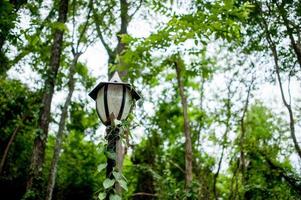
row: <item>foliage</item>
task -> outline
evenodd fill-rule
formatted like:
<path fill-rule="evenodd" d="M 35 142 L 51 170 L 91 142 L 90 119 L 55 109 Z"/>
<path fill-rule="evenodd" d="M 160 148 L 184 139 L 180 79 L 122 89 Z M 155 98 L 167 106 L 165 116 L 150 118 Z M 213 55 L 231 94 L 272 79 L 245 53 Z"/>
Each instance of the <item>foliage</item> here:
<path fill-rule="evenodd" d="M 275 124 L 281 121 L 273 116 L 265 107 L 259 103 L 252 106 L 247 114 L 245 123 L 246 125 L 246 135 L 244 144 L 244 148 L 246 152 L 246 158 L 248 163 L 246 168 L 245 187 L 243 189 L 245 193 L 245 198 L 252 199 L 258 199 L 259 197 L 265 199 L 284 199 L 288 197 L 292 200 L 298 198 L 298 191 L 294 191 L 287 179 L 284 178 L 285 174 L 291 173 L 292 167 L 288 161 L 288 154 L 284 151 L 282 155 L 283 162 L 276 161 L 280 154 L 279 142 L 284 139 L 282 130 Z"/>
<path fill-rule="evenodd" d="M 25 193 L 29 169 L 32 162 L 31 157 L 42 109 L 51 104 L 49 130 L 41 174 L 39 178 L 40 188 L 46 188 L 62 107 L 71 80 L 68 74 L 74 62 L 74 94 L 68 109 L 52 199 L 62 200 L 77 199 L 107 199 L 125 199 L 144 200 L 167 199 L 301 199 L 301 182 L 300 163 L 295 146 L 300 143 L 299 131 L 300 127 L 300 98 L 298 94 L 300 83 L 301 49 L 300 23 L 301 3 L 296 0 L 283 1 L 269 0 L 260 1 L 228 0 L 166 1 L 150 0 L 145 1 L 115 0 L 102 1 L 98 0 L 70 0 L 66 24 L 57 21 L 60 1 L 0 0 L 0 158 L 5 161 L 0 176 L 0 187 L 1 199 L 21 199 Z M 141 91 L 143 98 L 135 107 L 136 112 L 127 119 L 116 124 L 123 132 L 120 136 L 127 151 L 124 160 L 122 172 L 114 168 L 112 174 L 106 175 L 107 159 L 116 159 L 116 152 L 109 150 L 104 128 L 100 123 L 92 101 L 87 95 L 100 77 L 95 76 L 96 69 L 110 75 L 111 71 L 127 72 L 126 79 Z M 55 85 L 53 101 L 41 104 L 44 93 L 42 89 L 52 73 L 49 63 L 56 48 L 52 46 L 57 31 L 63 32 L 62 41 L 63 48 L 58 54 L 60 66 L 55 79 L 51 84 Z M 192 182 L 188 189 L 185 182 L 186 165 L 185 132 L 183 97 L 179 91 L 178 79 L 182 80 L 183 93 L 187 100 L 187 115 L 192 147 Z M 93 56 L 105 61 L 104 67 L 86 60 Z M 281 90 L 282 96 L 268 90 L 274 87 L 276 78 Z M 281 106 L 281 100 L 288 112 L 289 121 Z M 122 195 L 115 190 L 118 183 L 122 189 Z M 292 129 L 297 137 L 293 147 Z M 145 34 L 142 30 L 144 26 L 152 29 Z M 37 193 L 29 191 L 28 196 L 34 198 Z M 45 191 L 40 190 L 38 196 L 44 197 Z M 144 37 L 136 37 L 136 33 L 143 33 Z M 76 55 L 83 55 L 75 62 Z M 177 67 L 181 69 L 181 73 L 177 73 Z"/>
<path fill-rule="evenodd" d="M 24 191 L 23 186 L 26 180 L 26 176 L 23 175 L 27 173 L 27 168 L 30 163 L 29 157 L 31 152 L 35 128 L 37 121 L 40 106 L 39 102 L 41 98 L 40 93 L 31 91 L 28 87 L 16 80 L 2 79 L 0 81 L 1 86 L 0 93 L 0 103 L 1 107 L 0 118 L 0 130 L 1 132 L 0 147 L 2 154 L 6 148 L 15 130 L 16 132 L 17 130 L 15 138 L 10 148 L 1 173 L 1 192 L 6 199 L 13 194 L 14 198 L 19 198 L 23 191 Z M 3 160 L 3 153 L 1 157 Z"/>

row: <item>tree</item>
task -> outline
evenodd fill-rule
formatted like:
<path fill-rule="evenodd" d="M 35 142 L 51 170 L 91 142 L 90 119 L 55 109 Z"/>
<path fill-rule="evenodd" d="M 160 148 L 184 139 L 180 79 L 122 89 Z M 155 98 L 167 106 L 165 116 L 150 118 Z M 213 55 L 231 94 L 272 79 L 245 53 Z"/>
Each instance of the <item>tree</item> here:
<path fill-rule="evenodd" d="M 48 181 L 47 188 L 46 196 L 46 200 L 51 200 L 54 186 L 57 168 L 57 164 L 58 162 L 61 149 L 67 115 L 68 109 L 71 103 L 71 99 L 75 88 L 75 81 L 76 69 L 78 62 L 79 57 L 82 55 L 89 44 L 84 44 L 84 46 L 80 48 L 80 44 L 81 44 L 88 28 L 89 22 L 91 15 L 91 9 L 89 9 L 86 20 L 82 25 L 83 27 L 78 34 L 78 40 L 75 44 L 71 44 L 72 53 L 73 57 L 71 63 L 69 71 L 68 80 L 68 93 L 62 111 L 57 134 L 54 152 L 51 164 Z M 73 29 L 76 29 L 75 24 L 75 20 L 74 18 L 76 10 L 74 9 L 79 6 L 72 5 L 73 11 L 72 9 L 73 15 Z M 75 41 L 74 34 L 72 40 Z M 93 3 L 89 0 L 89 4 Z M 76 1 L 71 3 L 76 4 Z"/>
<path fill-rule="evenodd" d="M 6 78 L 0 80 L 1 85 L 0 94 L 0 102 L 1 106 L 0 119 L 0 124 L 1 140 L 0 138 L 1 166 L 0 181 L 2 198 L 7 199 L 20 199 L 24 191 L 25 176 L 29 162 L 28 158 L 31 150 L 32 141 L 34 137 L 33 133 L 36 127 L 39 109 L 38 103 L 41 101 L 41 93 L 38 91 L 33 91 L 19 81 Z"/>
<path fill-rule="evenodd" d="M 62 48 L 63 41 L 64 29 L 59 29 L 59 28 L 55 30 L 53 38 L 53 42 L 49 67 L 47 68 L 48 76 L 45 81 L 44 86 L 44 93 L 42 103 L 42 110 L 39 117 L 39 124 L 34 144 L 33 152 L 31 160 L 31 164 L 27 183 L 27 187 L 26 191 L 25 198 L 30 198 L 41 199 L 41 193 L 39 192 L 43 188 L 40 182 L 42 167 L 44 159 L 44 155 L 48 133 L 48 130 L 50 118 L 50 112 L 51 104 L 55 86 L 57 73 L 60 65 L 60 60 Z M 59 7 L 58 18 L 57 23 L 64 25 L 67 19 L 68 6 L 69 0 L 63 0 L 59 2 Z"/>
<path fill-rule="evenodd" d="M 105 162 L 105 157 L 97 144 L 91 139 L 86 138 L 93 138 L 93 137 L 98 126 L 98 118 L 94 110 L 93 112 L 86 107 L 87 103 L 86 101 L 73 102 L 70 104 L 69 117 L 66 123 L 66 130 L 67 134 L 65 134 L 61 144 L 63 150 L 61 153 L 57 168 L 57 175 L 53 192 L 52 199 L 62 200 L 75 199 L 77 198 L 82 199 L 95 199 L 102 183 L 103 175 L 98 173 L 97 172 L 98 164 Z M 56 141 L 56 138 L 50 136 L 46 152 L 45 169 L 45 176 L 48 177 L 50 169 Z"/>
<path fill-rule="evenodd" d="M 184 125 L 185 145 L 185 185 L 187 192 L 191 186 L 193 177 L 192 174 L 192 140 L 190 130 L 188 111 L 188 107 L 187 98 L 184 92 L 184 87 L 182 77 L 183 79 L 183 75 L 182 71 L 186 72 L 185 71 L 185 66 L 180 57 L 179 59 L 175 61 L 174 65 L 175 65 L 176 72 L 178 85 L 179 90 L 179 94 L 181 98 L 181 102 L 183 110 Z"/>
<path fill-rule="evenodd" d="M 291 170 L 291 166 L 286 162 L 286 157 L 283 162 L 276 161 L 280 150 L 277 144 L 279 140 L 284 139 L 281 135 L 281 129 L 275 124 L 281 122 L 281 119 L 269 120 L 275 116 L 259 103 L 251 106 L 250 111 L 246 113 L 246 118 L 244 122 L 245 126 L 245 140 L 244 144 L 246 165 L 245 166 L 243 189 L 240 191 L 243 198 L 249 199 L 253 199 L 259 196 L 269 199 L 281 199 L 289 197 L 298 198 L 299 193 L 299 189 L 288 186 L 291 184 L 289 179 L 284 178 L 286 173 L 293 173 Z M 298 180 L 290 179 L 294 184 L 298 184 Z M 275 173 L 285 174 L 278 176 Z M 275 167 L 279 165 L 279 168 Z"/>
<path fill-rule="evenodd" d="M 281 74 L 288 72 L 288 80 L 296 73 L 296 68 L 294 63 L 300 62 L 300 44 L 295 38 L 300 36 L 300 31 L 298 27 L 299 21 L 289 20 L 289 19 L 299 19 L 300 15 L 298 11 L 300 4 L 294 1 L 287 3 L 283 0 L 281 3 L 274 1 L 263 1 L 265 2 L 252 1 L 255 7 L 249 18 L 247 30 L 245 37 L 247 42 L 245 43 L 247 52 L 265 51 L 269 51 L 272 56 L 274 64 L 274 71 L 276 74 L 282 101 L 288 112 L 291 136 L 297 153 L 301 159 L 301 149 L 298 143 L 295 131 L 295 118 L 291 102 L 291 95 L 289 86 L 288 89 L 289 96 L 285 95 L 283 83 L 283 78 L 281 78 Z M 293 52 L 283 46 L 282 41 L 287 38 L 289 39 Z M 285 10 L 287 9 L 292 11 L 289 13 Z M 269 57 L 265 56 L 268 61 Z"/>

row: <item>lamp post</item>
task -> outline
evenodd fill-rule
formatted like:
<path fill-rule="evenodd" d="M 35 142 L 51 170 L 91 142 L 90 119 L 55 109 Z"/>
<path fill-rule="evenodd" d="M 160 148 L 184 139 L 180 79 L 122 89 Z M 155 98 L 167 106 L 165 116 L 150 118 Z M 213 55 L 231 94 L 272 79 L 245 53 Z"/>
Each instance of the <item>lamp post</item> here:
<path fill-rule="evenodd" d="M 120 131 L 120 127 L 116 126 L 115 121 L 118 120 L 125 120 L 128 116 L 132 109 L 135 102 L 141 98 L 139 94 L 134 90 L 130 84 L 122 82 L 117 72 L 115 72 L 109 82 L 101 82 L 88 94 L 96 103 L 96 110 L 99 117 L 101 121 L 106 127 L 106 138 L 108 142 L 106 151 L 116 155 L 116 145 L 120 137 L 119 133 Z M 107 156 L 106 177 L 112 179 L 113 177 L 113 169 L 116 164 L 116 158 L 112 158 L 111 156 Z M 109 198 L 110 192 L 108 192 L 107 199 Z"/>

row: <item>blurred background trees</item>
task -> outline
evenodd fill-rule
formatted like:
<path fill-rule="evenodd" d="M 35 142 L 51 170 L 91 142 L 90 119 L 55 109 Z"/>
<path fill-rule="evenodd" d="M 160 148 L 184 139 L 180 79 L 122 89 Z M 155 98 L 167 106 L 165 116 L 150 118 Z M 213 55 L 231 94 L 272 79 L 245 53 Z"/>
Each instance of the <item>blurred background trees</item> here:
<path fill-rule="evenodd" d="M 98 79 L 105 80 L 114 71 L 119 71 L 123 79 L 135 84 L 145 99 L 137 105 L 135 117 L 130 117 L 130 131 L 124 139 L 123 174 L 127 180 L 128 191 L 123 191 L 122 199 L 301 199 L 300 112 L 301 4 L 298 0 L 284 1 L 269 0 L 261 1 L 220 0 L 216 1 L 168 1 L 146 0 L 137 1 L 123 0 L 118 1 L 82 0 L 24 1 L 0 0 L 0 191 L 1 199 L 67 199 L 98 199 L 98 194 L 102 192 L 105 175 L 102 169 L 105 159 L 103 149 L 105 145 L 104 128 L 100 124 L 92 102 L 87 95 Z"/>

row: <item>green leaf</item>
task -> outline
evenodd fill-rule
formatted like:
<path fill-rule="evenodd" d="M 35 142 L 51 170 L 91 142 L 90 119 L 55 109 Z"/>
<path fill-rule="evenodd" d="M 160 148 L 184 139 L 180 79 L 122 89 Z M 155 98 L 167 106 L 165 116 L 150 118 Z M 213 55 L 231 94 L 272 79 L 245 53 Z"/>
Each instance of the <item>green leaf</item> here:
<path fill-rule="evenodd" d="M 122 123 L 121 122 L 121 121 L 116 119 L 114 119 L 114 125 L 116 126 Z"/>
<path fill-rule="evenodd" d="M 105 155 L 109 158 L 113 160 L 116 160 L 116 153 L 115 152 L 105 151 Z"/>
<path fill-rule="evenodd" d="M 124 179 L 123 175 L 121 173 L 117 172 L 113 172 L 113 175 L 116 180 L 124 190 L 128 191 L 127 183 Z"/>
<path fill-rule="evenodd" d="M 100 194 L 99 192 L 98 199 L 101 200 L 105 199 L 106 195 L 106 193 L 101 192 Z"/>
<path fill-rule="evenodd" d="M 63 31 L 68 31 L 68 29 L 66 25 L 66 24 L 59 22 L 55 22 L 53 23 L 49 26 L 53 29 L 57 29 Z"/>
<path fill-rule="evenodd" d="M 126 181 L 122 179 L 118 180 L 117 180 L 120 185 L 124 190 L 128 191 L 128 189 Z"/>
<path fill-rule="evenodd" d="M 104 169 L 106 168 L 107 164 L 100 164 L 98 167 L 98 171 L 100 172 Z"/>
<path fill-rule="evenodd" d="M 105 189 L 107 189 L 113 186 L 115 182 L 116 181 L 108 178 L 104 180 L 103 185 Z"/>
<path fill-rule="evenodd" d="M 231 9 L 232 8 L 234 3 L 233 0 L 225 0 L 224 2 L 226 10 L 227 9 Z"/>
<path fill-rule="evenodd" d="M 119 195 L 115 194 L 111 194 L 109 198 L 111 200 L 121 200 L 121 197 Z"/>
<path fill-rule="evenodd" d="M 117 181 L 120 180 L 122 180 L 122 175 L 118 172 L 113 172 L 113 175 Z"/>
<path fill-rule="evenodd" d="M 127 44 L 131 42 L 133 39 L 130 35 L 126 34 L 122 34 L 121 36 L 120 34 L 121 40 L 123 43 L 127 43 Z"/>

